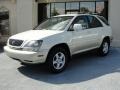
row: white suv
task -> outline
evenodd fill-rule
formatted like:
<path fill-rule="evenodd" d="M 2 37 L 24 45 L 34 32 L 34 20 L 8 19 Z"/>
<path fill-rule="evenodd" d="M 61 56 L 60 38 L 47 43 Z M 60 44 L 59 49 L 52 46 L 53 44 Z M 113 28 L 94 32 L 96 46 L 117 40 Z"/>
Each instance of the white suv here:
<path fill-rule="evenodd" d="M 46 63 L 49 70 L 56 73 L 60 72 L 64 70 L 71 56 L 75 54 L 87 51 L 94 49 L 97 49 L 99 54 L 100 55 L 104 56 L 108 54 L 109 53 L 109 49 L 112 38 L 112 30 L 108 23 L 107 22 L 102 16 L 86 14 L 69 14 L 65 15 L 61 15 L 53 17 L 47 20 L 41 24 L 34 30 L 32 30 L 20 33 L 9 38 L 7 44 L 8 45 L 4 47 L 4 49 L 7 55 L 12 58 L 18 60 L 23 64 L 30 65 L 28 64 L 33 64 Z"/>

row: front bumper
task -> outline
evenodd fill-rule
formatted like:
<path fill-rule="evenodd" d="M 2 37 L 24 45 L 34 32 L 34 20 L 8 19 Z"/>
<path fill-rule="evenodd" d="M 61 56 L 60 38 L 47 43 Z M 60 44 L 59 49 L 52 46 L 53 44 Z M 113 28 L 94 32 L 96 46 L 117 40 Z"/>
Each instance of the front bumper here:
<path fill-rule="evenodd" d="M 6 46 L 4 48 L 5 53 L 10 57 L 18 60 L 23 63 L 28 64 L 34 64 L 45 63 L 47 56 L 47 54 L 48 50 L 42 50 L 39 52 L 38 52 L 24 51 L 12 49 L 10 47 Z"/>

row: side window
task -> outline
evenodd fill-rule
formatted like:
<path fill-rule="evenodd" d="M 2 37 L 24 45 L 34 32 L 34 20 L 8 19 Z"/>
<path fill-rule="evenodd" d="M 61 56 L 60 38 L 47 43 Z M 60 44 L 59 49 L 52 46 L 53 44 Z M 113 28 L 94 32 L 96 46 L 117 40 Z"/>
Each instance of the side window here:
<path fill-rule="evenodd" d="M 86 16 L 79 16 L 74 20 L 72 25 L 77 24 L 82 24 L 83 29 L 87 29 L 88 27 L 88 21 Z"/>
<path fill-rule="evenodd" d="M 89 24 L 89 28 L 91 28 L 102 27 L 103 25 L 101 23 L 96 17 L 92 16 L 88 16 Z"/>

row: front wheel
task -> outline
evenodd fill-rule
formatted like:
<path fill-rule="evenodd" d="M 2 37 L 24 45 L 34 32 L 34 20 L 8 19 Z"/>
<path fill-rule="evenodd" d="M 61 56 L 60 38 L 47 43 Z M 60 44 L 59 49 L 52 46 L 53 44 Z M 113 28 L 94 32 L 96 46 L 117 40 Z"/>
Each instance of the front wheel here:
<path fill-rule="evenodd" d="M 55 47 L 57 48 L 53 48 L 50 52 L 47 59 L 47 63 L 46 61 L 48 69 L 54 73 L 58 73 L 63 71 L 66 67 L 68 59 L 68 55 L 66 50 L 65 49 L 60 47 Z"/>
<path fill-rule="evenodd" d="M 99 55 L 101 56 L 105 56 L 109 53 L 110 43 L 108 40 L 103 40 L 103 41 L 99 49 L 98 50 Z"/>

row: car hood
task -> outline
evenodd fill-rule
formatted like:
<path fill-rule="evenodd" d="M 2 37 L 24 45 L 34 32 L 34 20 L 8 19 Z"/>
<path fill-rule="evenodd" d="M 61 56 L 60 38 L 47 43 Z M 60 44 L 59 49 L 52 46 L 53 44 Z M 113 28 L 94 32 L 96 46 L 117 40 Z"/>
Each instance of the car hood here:
<path fill-rule="evenodd" d="M 62 31 L 48 30 L 30 30 L 25 32 L 24 32 L 11 36 L 10 39 L 14 39 L 27 40 L 39 40 L 52 35 L 58 34 L 62 32 L 64 31 Z"/>

